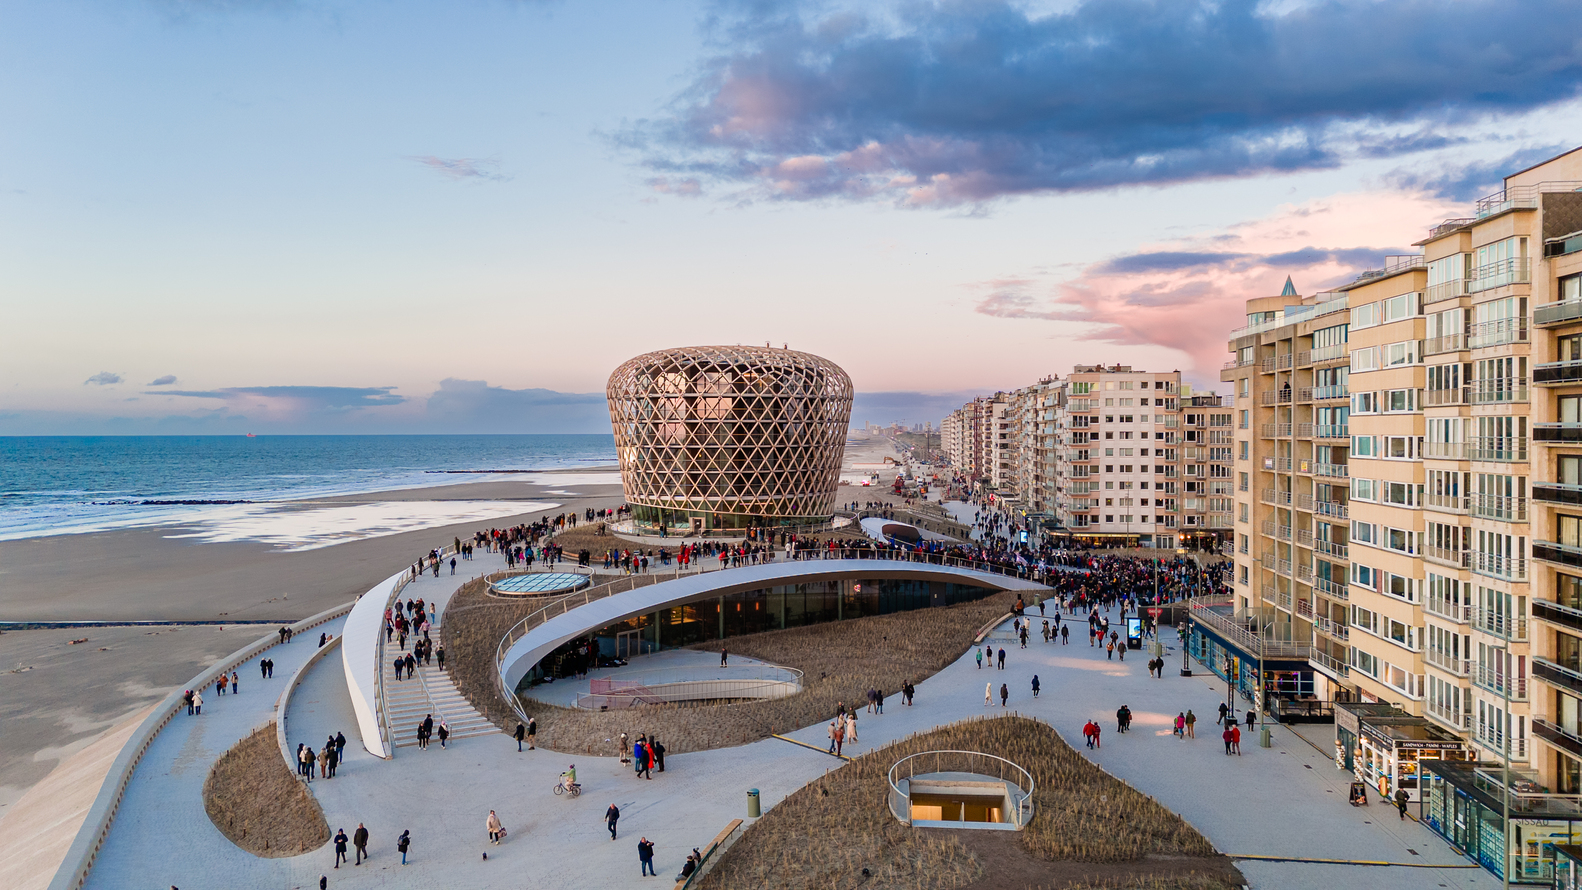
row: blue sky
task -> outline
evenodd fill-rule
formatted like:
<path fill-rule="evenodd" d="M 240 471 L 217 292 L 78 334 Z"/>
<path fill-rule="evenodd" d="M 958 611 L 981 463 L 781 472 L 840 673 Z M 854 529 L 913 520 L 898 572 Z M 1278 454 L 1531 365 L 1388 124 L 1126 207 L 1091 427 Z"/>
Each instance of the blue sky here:
<path fill-rule="evenodd" d="M 1092 360 L 1183 371 L 1208 384 L 1246 296 L 1276 292 L 1288 273 L 1305 293 L 1322 289 L 1408 245 L 1515 169 L 1577 143 L 1580 6 L 1559 2 L 1002 3 L 364 2 L 72 0 L 0 4 L 0 284 L 9 335 L 0 356 L 0 434 L 124 432 L 534 432 L 601 428 L 597 397 L 610 370 L 636 352 L 689 343 L 774 341 L 828 356 L 853 374 L 869 420 L 930 420 L 961 393 L 1020 385 Z"/>

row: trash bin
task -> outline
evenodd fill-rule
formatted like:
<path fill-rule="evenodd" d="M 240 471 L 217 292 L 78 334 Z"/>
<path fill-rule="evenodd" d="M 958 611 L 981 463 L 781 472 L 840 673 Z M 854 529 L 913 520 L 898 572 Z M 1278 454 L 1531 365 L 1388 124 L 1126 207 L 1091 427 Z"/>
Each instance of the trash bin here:
<path fill-rule="evenodd" d="M 1260 739 L 1259 743 L 1261 747 L 1268 748 L 1272 747 L 1271 729 L 1266 725 L 1261 728 L 1260 735 Z"/>
<path fill-rule="evenodd" d="M 754 788 L 747 791 L 747 814 L 749 818 L 757 818 L 761 816 L 760 795 L 759 789 Z"/>

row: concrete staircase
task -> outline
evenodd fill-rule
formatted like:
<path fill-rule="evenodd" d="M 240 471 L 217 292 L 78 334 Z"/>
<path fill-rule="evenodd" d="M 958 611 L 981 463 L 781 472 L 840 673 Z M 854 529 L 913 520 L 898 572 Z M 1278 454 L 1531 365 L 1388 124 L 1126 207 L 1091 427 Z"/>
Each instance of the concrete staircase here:
<path fill-rule="evenodd" d="M 417 727 L 427 715 L 433 715 L 437 731 L 431 744 L 438 745 L 437 726 L 442 719 L 448 722 L 451 731 L 450 744 L 460 739 L 498 733 L 498 728 L 476 711 L 455 686 L 447 672 L 440 670 L 436 663 L 426 666 L 420 664 L 411 679 L 397 679 L 394 664 L 397 649 L 393 641 L 385 646 L 385 657 L 382 669 L 389 723 L 395 736 L 394 745 L 397 749 L 417 746 Z M 442 628 L 431 628 L 431 635 L 437 648 L 442 639 Z"/>

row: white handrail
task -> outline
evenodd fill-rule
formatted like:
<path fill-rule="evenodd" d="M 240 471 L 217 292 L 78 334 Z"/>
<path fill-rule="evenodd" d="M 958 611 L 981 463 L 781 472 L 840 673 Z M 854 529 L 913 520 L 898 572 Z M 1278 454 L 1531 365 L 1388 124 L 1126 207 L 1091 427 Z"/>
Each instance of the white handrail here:
<path fill-rule="evenodd" d="M 948 749 L 942 749 L 917 753 L 904 757 L 893 765 L 887 773 L 887 781 L 891 790 L 891 810 L 897 819 L 908 825 L 913 824 L 909 810 L 904 814 L 896 810 L 895 800 L 909 800 L 909 794 L 901 791 L 897 783 L 897 773 L 902 765 L 921 757 L 932 756 L 936 758 L 935 769 L 929 772 L 941 772 L 937 760 L 940 755 L 965 755 L 971 758 L 988 758 L 1010 767 L 1026 778 L 1025 790 L 1020 782 L 1015 782 L 1017 789 L 1025 791 L 1017 806 L 1015 824 L 1022 829 L 1032 817 L 1035 784 L 1030 772 L 1006 758 L 982 752 Z M 1003 769 L 997 772 L 996 777 L 999 781 L 1007 781 Z M 917 774 L 914 768 L 907 776 L 909 783 Z M 973 774 L 986 775 L 975 770 L 967 770 Z"/>

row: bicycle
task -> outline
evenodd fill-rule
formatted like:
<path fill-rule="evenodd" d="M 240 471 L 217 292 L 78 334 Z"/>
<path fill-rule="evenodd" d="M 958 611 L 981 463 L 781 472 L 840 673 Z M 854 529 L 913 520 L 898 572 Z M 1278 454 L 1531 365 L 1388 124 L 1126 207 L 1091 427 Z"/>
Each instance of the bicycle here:
<path fill-rule="evenodd" d="M 560 781 L 555 784 L 553 788 L 554 794 L 559 795 L 567 794 L 569 792 L 572 797 L 576 797 L 580 795 L 581 786 L 580 783 L 572 783 L 568 785 L 565 781 Z"/>

